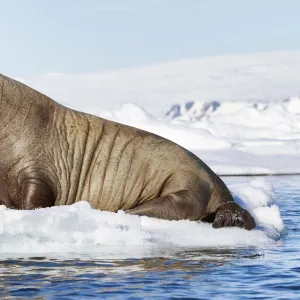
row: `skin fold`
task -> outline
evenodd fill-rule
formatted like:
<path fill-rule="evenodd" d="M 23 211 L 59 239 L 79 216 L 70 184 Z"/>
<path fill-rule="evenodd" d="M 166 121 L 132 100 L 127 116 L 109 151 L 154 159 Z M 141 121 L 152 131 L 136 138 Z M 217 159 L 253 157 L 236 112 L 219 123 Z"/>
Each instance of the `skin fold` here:
<path fill-rule="evenodd" d="M 0 203 L 15 209 L 29 209 L 72 204 L 81 200 L 87 200 L 93 208 L 115 212 L 122 209 L 127 213 L 171 220 L 189 219 L 211 222 L 215 228 L 236 226 L 251 230 L 256 226 L 252 216 L 233 201 L 233 197 L 224 183 L 206 164 L 189 151 L 170 141 L 154 134 L 67 108 L 29 87 L 17 81 L 0 74 Z"/>

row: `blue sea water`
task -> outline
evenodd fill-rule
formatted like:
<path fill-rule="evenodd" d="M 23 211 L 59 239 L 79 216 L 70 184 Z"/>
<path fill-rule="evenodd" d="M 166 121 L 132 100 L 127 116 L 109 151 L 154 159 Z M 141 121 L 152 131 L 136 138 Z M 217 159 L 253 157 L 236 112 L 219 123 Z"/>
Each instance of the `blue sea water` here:
<path fill-rule="evenodd" d="M 219 298 L 228 299 L 300 299 L 300 219 L 299 215 L 300 199 L 300 177 L 279 177 L 269 178 L 274 187 L 276 201 L 280 209 L 288 233 L 282 237 L 279 243 L 266 246 L 246 248 L 237 247 L 227 248 L 192 248 L 162 249 L 161 255 L 148 253 L 146 257 L 134 257 L 128 258 L 102 259 L 95 255 L 79 255 L 69 259 L 50 256 L 23 257 L 21 253 L 19 258 L 4 259 L 0 261 L 0 299 L 85 299 L 89 298 L 102 299 L 174 299 L 178 298 L 195 299 Z M 243 181 L 243 178 L 226 178 L 225 182 Z"/>

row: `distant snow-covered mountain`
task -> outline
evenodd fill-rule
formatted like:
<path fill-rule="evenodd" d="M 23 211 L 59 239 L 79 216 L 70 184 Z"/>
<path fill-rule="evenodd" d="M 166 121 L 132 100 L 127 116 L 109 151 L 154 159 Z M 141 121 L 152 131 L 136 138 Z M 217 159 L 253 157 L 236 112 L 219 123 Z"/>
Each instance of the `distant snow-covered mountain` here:
<path fill-rule="evenodd" d="M 246 118 L 243 122 L 247 122 L 247 120 L 255 118 L 257 120 L 260 118 L 265 118 L 268 116 L 276 114 L 280 112 L 282 116 L 292 115 L 296 114 L 300 117 L 300 97 L 292 97 L 279 101 L 222 101 L 222 102 L 214 100 L 210 101 L 191 101 L 184 103 L 173 105 L 167 112 L 165 116 L 169 119 L 173 119 L 191 121 L 197 121 L 211 119 L 225 118 L 230 116 L 232 122 L 233 121 L 232 117 L 239 115 Z M 281 118 L 276 117 L 273 121 L 279 122 Z"/>
<path fill-rule="evenodd" d="M 131 102 L 137 104 L 156 116 L 161 116 L 172 104 L 184 102 L 188 99 L 193 100 L 202 99 L 207 102 L 211 99 L 216 99 L 220 102 L 228 100 L 235 101 L 253 100 L 258 101 L 273 101 L 300 94 L 300 52 L 269 52 L 265 53 L 204 57 L 197 59 L 186 59 L 142 67 L 131 68 L 114 71 L 107 71 L 92 73 L 67 74 L 61 73 L 51 73 L 39 75 L 28 79 L 25 74 L 13 74 L 19 79 L 61 103 L 67 103 L 75 107 L 89 107 L 100 108 L 104 110 L 113 110 L 125 103 Z M 212 103 L 209 109 L 216 109 Z"/>

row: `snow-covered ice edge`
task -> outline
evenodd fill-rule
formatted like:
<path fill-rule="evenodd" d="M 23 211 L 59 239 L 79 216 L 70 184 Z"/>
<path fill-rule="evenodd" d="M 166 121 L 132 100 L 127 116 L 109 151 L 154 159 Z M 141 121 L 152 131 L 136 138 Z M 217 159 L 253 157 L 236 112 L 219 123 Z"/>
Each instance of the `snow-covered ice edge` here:
<path fill-rule="evenodd" d="M 20 255 L 20 251 L 24 255 L 32 256 L 37 253 L 44 254 L 56 253 L 69 256 L 85 253 L 95 254 L 100 253 L 104 257 L 124 256 L 131 257 L 133 249 L 141 256 L 159 249 L 183 249 L 196 247 L 198 249 L 216 247 L 242 247 L 275 245 L 285 232 L 285 228 L 277 205 L 274 201 L 272 188 L 265 179 L 257 179 L 250 181 L 248 185 L 235 183 L 230 188 L 235 196 L 235 200 L 251 212 L 257 223 L 257 229 L 250 231 L 238 228 L 213 229 L 211 224 L 186 220 L 178 221 L 169 221 L 143 217 L 127 215 L 122 211 L 116 213 L 94 210 L 84 200 L 69 206 L 53 207 L 27 211 L 22 211 L 9 209 L 0 205 L 0 257 L 11 257 Z"/>

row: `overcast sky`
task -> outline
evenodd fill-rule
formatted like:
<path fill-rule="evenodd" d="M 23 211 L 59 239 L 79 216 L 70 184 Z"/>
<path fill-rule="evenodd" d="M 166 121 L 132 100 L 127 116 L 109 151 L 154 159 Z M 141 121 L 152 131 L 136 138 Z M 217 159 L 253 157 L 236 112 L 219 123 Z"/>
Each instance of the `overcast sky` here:
<path fill-rule="evenodd" d="M 100 0 L 0 0 L 1 13 L 0 20 L 0 73 L 23 76 L 51 72 L 90 72 L 151 64 L 184 58 L 197 58 L 203 56 L 283 50 L 300 50 L 300 0 L 294 0 Z"/>

